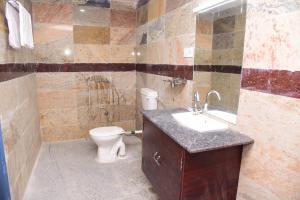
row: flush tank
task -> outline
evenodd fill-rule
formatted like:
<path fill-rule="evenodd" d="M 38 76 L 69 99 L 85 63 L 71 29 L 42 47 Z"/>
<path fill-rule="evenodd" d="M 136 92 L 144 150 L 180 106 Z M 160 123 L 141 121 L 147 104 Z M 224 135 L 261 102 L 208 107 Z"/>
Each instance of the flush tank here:
<path fill-rule="evenodd" d="M 148 88 L 142 88 L 141 91 L 142 105 L 144 110 L 156 110 L 157 108 L 158 92 Z"/>

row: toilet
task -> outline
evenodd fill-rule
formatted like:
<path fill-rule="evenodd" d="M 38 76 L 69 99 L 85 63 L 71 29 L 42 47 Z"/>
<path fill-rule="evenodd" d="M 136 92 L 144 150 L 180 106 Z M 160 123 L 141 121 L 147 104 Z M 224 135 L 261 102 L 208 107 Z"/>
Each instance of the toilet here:
<path fill-rule="evenodd" d="M 99 163 L 110 163 L 122 158 L 126 157 L 125 149 L 125 145 L 123 141 L 122 134 L 125 132 L 122 128 L 114 126 L 110 127 L 102 127 L 93 129 L 89 131 L 90 136 L 91 138 L 98 146 L 97 156 L 95 160 Z"/>

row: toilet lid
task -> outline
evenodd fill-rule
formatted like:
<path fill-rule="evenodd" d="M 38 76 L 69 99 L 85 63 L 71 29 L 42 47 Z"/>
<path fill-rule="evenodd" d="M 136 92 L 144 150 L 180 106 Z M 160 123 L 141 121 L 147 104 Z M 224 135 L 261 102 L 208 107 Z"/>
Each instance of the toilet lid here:
<path fill-rule="evenodd" d="M 108 136 L 119 135 L 123 133 L 125 131 L 122 128 L 114 126 L 110 127 L 103 127 L 97 128 L 90 130 L 90 134 L 96 136 Z"/>

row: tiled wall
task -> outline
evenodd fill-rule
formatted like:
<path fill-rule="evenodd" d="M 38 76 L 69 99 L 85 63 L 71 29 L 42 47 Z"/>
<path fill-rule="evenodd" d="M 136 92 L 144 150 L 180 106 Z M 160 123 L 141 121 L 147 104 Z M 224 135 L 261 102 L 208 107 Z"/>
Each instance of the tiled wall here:
<path fill-rule="evenodd" d="M 8 170 L 9 180 L 12 198 L 14 200 L 21 200 L 27 184 L 41 144 L 39 120 L 39 114 L 37 106 L 37 102 L 36 83 L 35 74 L 32 74 L 0 83 L 0 106 L 1 124 L 3 129 L 4 143 Z"/>
<path fill-rule="evenodd" d="M 85 1 L 45 1 L 33 0 L 32 6 L 34 29 L 34 34 L 36 47 L 34 51 L 34 62 L 41 63 L 131 63 L 135 63 L 135 57 L 132 53 L 135 46 L 135 31 L 136 13 L 134 1 L 112 0 L 110 4 L 84 4 Z M 98 1 L 89 1 L 93 3 Z"/>
<path fill-rule="evenodd" d="M 152 0 L 138 9 L 137 16 L 137 51 L 141 53 L 141 55 L 137 57 L 137 63 L 156 64 L 186 65 L 193 65 L 195 59 L 191 58 L 183 58 L 183 51 L 184 47 L 194 47 L 195 39 L 195 28 L 196 18 L 192 11 L 194 4 L 192 0 L 177 1 L 161 0 Z"/>
<path fill-rule="evenodd" d="M 243 157 L 238 194 L 238 199 L 243 200 L 263 199 L 268 200 L 293 200 L 300 199 L 300 151 L 299 147 L 300 143 L 300 82 L 300 78 L 299 74 L 300 68 L 299 58 L 300 54 L 300 42 L 299 38 L 300 32 L 300 6 L 299 1 L 270 1 L 248 0 L 248 6 L 243 67 L 250 73 L 243 73 L 243 87 L 240 98 L 237 127 L 239 131 L 252 137 L 255 141 L 254 145 L 246 148 Z"/>
<path fill-rule="evenodd" d="M 190 66 L 194 64 L 194 58 L 184 58 L 183 53 L 185 47 L 195 47 L 195 28 L 196 18 L 192 11 L 195 2 L 191 0 L 150 0 L 148 3 L 138 8 L 137 15 L 137 31 L 136 42 L 137 46 L 136 51 L 141 55 L 137 54 L 137 63 L 147 64 L 149 66 L 154 65 L 158 67 L 162 65 L 170 65 L 170 71 L 175 70 L 177 65 L 183 65 Z M 159 109 L 166 108 L 176 107 L 180 106 L 185 107 L 191 105 L 192 81 L 188 80 L 187 84 L 183 87 L 171 88 L 169 83 L 164 81 L 171 78 L 163 75 L 140 72 L 138 70 L 137 75 L 137 110 L 141 109 L 140 88 L 147 87 L 159 91 Z M 137 113 L 137 127 L 141 128 L 141 116 L 138 110 Z"/>
<path fill-rule="evenodd" d="M 14 200 L 21 200 L 23 195 L 41 144 L 39 122 L 39 116 L 37 104 L 36 83 L 35 74 L 26 75 L 22 72 L 17 72 L 11 73 L 3 72 L 3 68 L 9 68 L 5 63 L 10 63 L 10 67 L 17 66 L 13 63 L 19 63 L 19 66 L 32 60 L 32 51 L 27 49 L 14 50 L 8 46 L 8 29 L 5 21 L 4 8 L 4 0 L 0 0 L 0 5 L 0 87 L 0 107 L 1 125 L 3 129 L 3 136 L 8 169 L 9 181 L 12 198 Z M 27 0 L 19 1 L 30 11 L 31 9 L 31 3 Z M 3 80 L 11 79 L 12 78 L 16 78 L 11 80 L 3 82 Z"/>
<path fill-rule="evenodd" d="M 36 47 L 34 51 L 35 63 L 62 63 L 61 68 L 72 68 L 72 64 L 87 63 L 83 65 L 90 69 L 89 63 L 100 63 L 104 64 L 121 63 L 115 66 L 110 64 L 110 68 L 119 67 L 131 68 L 123 72 L 107 68 L 106 72 L 87 70 L 91 72 L 80 72 L 86 70 L 82 67 L 76 72 L 59 72 L 64 70 L 48 73 L 38 73 L 37 76 L 42 138 L 46 141 L 66 140 L 87 137 L 90 129 L 102 126 L 116 125 L 128 130 L 135 130 L 135 112 L 136 74 L 128 64 L 135 66 L 136 59 L 133 53 L 135 49 L 136 23 L 136 1 L 113 0 L 109 3 L 97 4 L 92 2 L 84 5 L 81 1 L 57 1 L 53 2 L 43 1 L 34 1 L 32 6 Z M 49 65 L 49 69 L 55 66 Z"/>
<path fill-rule="evenodd" d="M 51 141 L 77 139 L 87 137 L 90 129 L 102 126 L 109 126 L 114 125 L 119 126 L 127 130 L 135 130 L 135 107 L 136 75 L 135 71 L 130 71 L 126 72 L 80 72 L 58 73 L 37 73 L 38 91 L 38 98 L 41 120 L 41 132 L 43 140 Z"/>

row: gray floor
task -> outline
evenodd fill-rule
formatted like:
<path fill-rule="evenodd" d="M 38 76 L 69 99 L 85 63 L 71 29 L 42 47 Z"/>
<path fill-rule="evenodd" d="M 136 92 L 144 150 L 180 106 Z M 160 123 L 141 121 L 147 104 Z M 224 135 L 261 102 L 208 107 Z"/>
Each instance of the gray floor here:
<path fill-rule="evenodd" d="M 68 142 L 46 143 L 42 144 L 41 152 L 30 180 L 23 200 L 157 200 L 156 195 L 152 192 L 150 184 L 141 170 L 141 141 L 135 137 L 126 137 L 125 141 L 127 149 L 127 158 L 112 164 L 99 164 L 94 161 L 96 154 L 97 146 L 90 141 L 84 140 Z"/>

